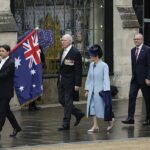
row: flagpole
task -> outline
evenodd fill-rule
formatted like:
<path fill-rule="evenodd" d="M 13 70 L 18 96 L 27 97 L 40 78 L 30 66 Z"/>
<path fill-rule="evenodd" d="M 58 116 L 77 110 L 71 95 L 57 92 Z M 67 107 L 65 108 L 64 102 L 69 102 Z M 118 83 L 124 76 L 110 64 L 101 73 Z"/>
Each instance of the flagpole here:
<path fill-rule="evenodd" d="M 21 44 L 25 42 L 28 38 L 29 37 L 37 31 L 34 29 L 30 32 L 32 33 L 30 33 L 19 43 L 9 52 L 11 53 L 17 49 Z"/>

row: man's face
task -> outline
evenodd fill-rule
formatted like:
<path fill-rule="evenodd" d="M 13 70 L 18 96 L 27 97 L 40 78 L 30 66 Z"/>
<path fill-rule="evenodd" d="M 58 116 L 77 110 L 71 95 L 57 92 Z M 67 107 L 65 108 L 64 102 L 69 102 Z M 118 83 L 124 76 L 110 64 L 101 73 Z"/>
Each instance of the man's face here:
<path fill-rule="evenodd" d="M 2 58 L 6 58 L 9 54 L 9 52 L 5 50 L 5 49 L 1 47 L 0 50 L 0 57 Z"/>
<path fill-rule="evenodd" d="M 69 47 L 67 46 L 71 45 L 71 40 L 68 38 L 70 37 L 64 36 L 61 38 L 61 44 L 63 49 Z"/>
<path fill-rule="evenodd" d="M 135 46 L 138 47 L 143 43 L 143 37 L 140 35 L 135 35 L 134 40 L 133 38 Z"/>

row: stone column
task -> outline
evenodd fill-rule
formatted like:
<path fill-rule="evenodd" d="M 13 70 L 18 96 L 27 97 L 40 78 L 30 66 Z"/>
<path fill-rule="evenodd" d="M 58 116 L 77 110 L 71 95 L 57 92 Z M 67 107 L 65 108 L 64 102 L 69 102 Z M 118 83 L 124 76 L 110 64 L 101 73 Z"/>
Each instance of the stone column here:
<path fill-rule="evenodd" d="M 10 10 L 10 0 L 6 0 L 2 1 L 2 0 L 0 2 L 1 9 L 0 10 L 0 44 L 4 44 L 4 43 L 8 44 L 12 47 L 14 47 L 16 45 L 17 35 L 17 27 L 13 16 Z"/>
<path fill-rule="evenodd" d="M 12 48 L 16 45 L 17 39 L 17 27 L 13 16 L 10 10 L 10 0 L 0 0 L 0 7 L 1 5 L 0 12 L 0 44 L 6 44 L 10 45 L 11 49 Z M 14 109 L 19 108 L 20 108 L 19 103 L 18 105 L 18 101 L 15 95 L 15 99 L 14 97 L 12 101 L 11 99 L 11 107 L 16 108 Z"/>
<path fill-rule="evenodd" d="M 134 11 L 132 7 L 132 0 L 114 0 L 114 5 L 113 3 L 114 9 L 113 7 L 114 15 L 114 32 L 113 30 L 114 36 L 114 75 L 111 80 L 113 81 L 111 82 L 119 88 L 119 91 L 118 98 L 128 98 L 129 88 L 129 86 L 131 78 L 131 48 L 135 47 L 134 46 L 133 39 L 135 33 L 138 32 L 139 25 Z"/>

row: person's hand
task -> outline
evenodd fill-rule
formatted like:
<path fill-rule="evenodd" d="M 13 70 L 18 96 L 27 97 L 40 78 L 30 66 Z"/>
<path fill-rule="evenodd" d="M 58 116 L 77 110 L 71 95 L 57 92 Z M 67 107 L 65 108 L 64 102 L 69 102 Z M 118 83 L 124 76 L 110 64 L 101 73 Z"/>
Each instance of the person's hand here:
<path fill-rule="evenodd" d="M 79 86 L 75 86 L 74 89 L 75 87 L 75 91 L 79 91 Z"/>
<path fill-rule="evenodd" d="M 90 92 L 86 91 L 85 93 L 85 97 L 88 97 L 88 93 Z"/>
<path fill-rule="evenodd" d="M 150 86 L 150 80 L 149 79 L 145 79 L 146 84 L 149 86 Z"/>

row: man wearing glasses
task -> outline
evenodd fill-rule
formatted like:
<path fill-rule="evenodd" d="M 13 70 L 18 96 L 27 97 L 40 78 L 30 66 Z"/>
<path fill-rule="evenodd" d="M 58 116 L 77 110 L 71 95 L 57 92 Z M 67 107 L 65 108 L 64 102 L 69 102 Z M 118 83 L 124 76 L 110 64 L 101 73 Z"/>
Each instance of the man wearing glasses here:
<path fill-rule="evenodd" d="M 131 54 L 132 72 L 132 76 L 130 85 L 129 98 L 128 112 L 128 116 L 126 120 L 122 121 L 122 123 L 127 124 L 134 124 L 134 117 L 136 100 L 139 89 L 141 89 L 143 97 L 144 97 L 146 108 L 146 118 L 144 122 L 143 123 L 144 126 L 150 126 L 150 87 L 150 47 L 147 46 L 143 44 L 143 35 L 139 33 L 136 33 L 134 37 L 134 41 L 135 47 L 131 50 Z"/>

